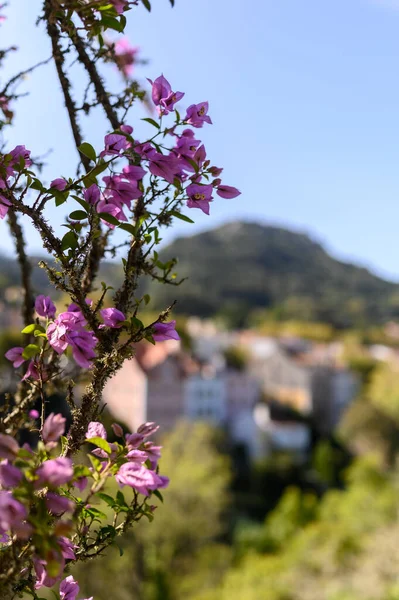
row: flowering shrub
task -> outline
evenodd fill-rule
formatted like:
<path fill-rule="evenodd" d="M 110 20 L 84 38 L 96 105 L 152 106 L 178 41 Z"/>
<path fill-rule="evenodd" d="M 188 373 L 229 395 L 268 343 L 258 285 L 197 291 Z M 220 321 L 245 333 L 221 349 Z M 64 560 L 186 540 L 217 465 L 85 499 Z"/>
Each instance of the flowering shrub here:
<path fill-rule="evenodd" d="M 158 469 L 161 448 L 148 439 L 158 428 L 151 422 L 126 435 L 117 423 L 112 426 L 117 442 L 108 442 L 105 429 L 99 420 L 102 392 L 108 379 L 134 354 L 135 345 L 143 339 L 153 343 L 179 338 L 168 306 L 149 327 L 140 320 L 140 309 L 152 299 L 138 296 L 138 282 L 144 275 L 163 283 L 176 285 L 175 260 L 162 262 L 157 251 L 161 226 L 170 226 L 175 219 L 192 222 L 185 212 L 196 208 L 209 215 L 213 200 L 234 198 L 240 191 L 221 182 L 222 169 L 212 165 L 195 130 L 212 123 L 207 101 L 189 105 L 184 113 L 179 109 L 185 93 L 175 90 L 163 75 L 149 81 L 155 117 L 144 117 L 150 131 L 147 139 L 137 139 L 128 117 L 131 104 L 146 99 L 145 91 L 131 79 L 137 51 L 125 38 L 110 43 L 105 36 L 110 29 L 122 34 L 128 12 L 139 0 L 45 0 L 40 22 L 45 25 L 79 157 L 77 176 L 56 175 L 49 184 L 40 177 L 40 163 L 23 144 L 8 150 L 0 154 L 0 219 L 7 219 L 16 244 L 23 286 L 24 343 L 7 351 L 6 356 L 20 375 L 13 406 L 4 409 L 0 422 L 0 536 L 0 598 L 8 599 L 25 592 L 37 599 L 40 588 L 55 586 L 55 596 L 61 600 L 76 600 L 80 586 L 67 572 L 69 564 L 98 556 L 140 518 L 153 519 L 154 497 L 159 499 L 169 480 Z M 21 217 L 30 222 L 41 235 L 43 247 L 56 263 L 43 259 L 40 264 L 55 288 L 71 299 L 60 311 L 50 296 L 33 296 Z M 121 287 L 114 291 L 103 282 L 98 300 L 92 300 L 102 259 L 118 255 L 122 248 L 124 277 Z M 101 106 L 109 124 L 102 147 L 96 149 L 84 139 L 79 119 Z M 32 68 L 19 74 L 0 88 L 0 126 L 3 134 L 12 122 L 18 85 Z M 83 104 L 78 107 L 71 94 L 72 83 L 65 65 L 65 52 L 74 53 L 89 79 Z M 74 419 L 68 433 L 64 416 L 46 412 L 46 397 L 54 390 L 64 391 Z M 99 71 L 100 63 L 113 61 L 122 74 L 123 87 L 116 95 L 107 90 Z M 67 211 L 62 235 L 50 224 L 45 214 L 53 205 Z M 39 441 L 35 447 L 17 442 L 20 428 L 38 429 Z M 82 375 L 86 385 L 82 399 L 75 398 L 75 384 Z M 114 479 L 120 488 L 116 495 L 108 495 L 107 484 Z M 71 380 L 67 366 L 70 355 L 77 366 Z M 41 415 L 33 408 L 38 398 L 41 402 Z M 0 53 L 0 60 L 6 59 L 9 49 Z M 149 9 L 149 0 L 141 1 Z"/>

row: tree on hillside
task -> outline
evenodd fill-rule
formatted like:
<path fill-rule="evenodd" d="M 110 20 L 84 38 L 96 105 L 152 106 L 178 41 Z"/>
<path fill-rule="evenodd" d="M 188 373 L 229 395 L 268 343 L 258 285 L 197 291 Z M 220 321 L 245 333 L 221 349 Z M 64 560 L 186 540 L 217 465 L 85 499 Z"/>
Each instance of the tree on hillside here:
<path fill-rule="evenodd" d="M 159 429 L 155 423 L 145 423 L 127 436 L 118 424 L 112 424 L 116 441 L 109 441 L 101 417 L 102 392 L 108 380 L 134 355 L 138 341 L 154 344 L 179 337 L 170 314 L 174 302 L 162 306 L 151 323 L 141 321 L 143 307 L 153 308 L 149 295 L 142 293 L 140 283 L 146 278 L 175 288 L 181 281 L 175 273 L 176 259 L 161 260 L 158 253 L 162 228 L 172 226 L 175 220 L 193 222 L 188 215 L 200 210 L 208 215 L 214 199 L 238 197 L 240 191 L 221 182 L 222 169 L 210 163 L 198 132 L 203 126 L 212 123 L 208 102 L 190 103 L 162 74 L 142 86 L 132 78 L 138 52 L 123 34 L 131 10 L 141 4 L 150 12 L 150 0 L 43 0 L 37 4 L 37 28 L 48 44 L 50 57 L 0 81 L 0 216 L 9 226 L 20 271 L 20 301 L 23 324 L 19 342 L 4 354 L 15 370 L 16 391 L 7 397 L 0 415 L 0 599 L 9 600 L 26 595 L 41 600 L 44 588 L 51 588 L 57 600 L 76 600 L 80 588 L 70 571 L 71 565 L 96 559 L 140 521 L 153 521 L 169 479 L 159 467 L 160 449 L 150 437 Z M 66 136 L 53 136 L 59 155 L 64 157 L 62 172 L 45 177 L 38 147 L 11 146 L 9 132 L 13 126 L 26 76 L 51 61 L 63 101 L 50 112 L 46 89 L 41 107 L 29 107 L 30 120 L 54 132 L 62 109 L 68 119 L 73 146 L 69 148 Z M 32 264 L 27 254 L 26 233 L 34 228 L 39 234 L 45 254 L 38 265 L 53 289 L 66 300 L 66 306 L 57 307 L 45 288 L 35 290 L 32 281 Z M 54 394 L 66 396 L 73 421 L 68 431 L 64 416 L 48 412 L 48 398 Z M 109 257 L 118 257 L 120 280 L 116 287 L 99 278 L 102 263 Z M 102 142 L 92 145 L 88 126 L 95 113 L 102 116 Z M 142 111 L 146 134 L 138 140 L 131 107 Z M 120 84 L 107 84 L 104 65 L 111 64 L 120 76 Z M 207 517 L 219 514 L 210 504 L 198 525 L 208 537 Z M 22 444 L 21 429 L 34 433 L 38 443 Z M 17 48 L 13 45 L 0 51 L 0 67 Z M 14 30 L 15 44 L 32 43 L 20 30 Z M 7 27 L 7 9 L 1 4 L 0 26 Z M 187 506 L 195 499 L 196 489 L 191 488 Z M 172 457 L 178 466 L 183 457 L 177 453 Z M 76 386 L 79 382 L 84 390 L 80 398 Z M 201 472 L 191 485 L 201 484 Z M 100 503 L 106 503 L 107 513 L 99 509 Z M 158 560 L 167 560 L 166 550 Z"/>

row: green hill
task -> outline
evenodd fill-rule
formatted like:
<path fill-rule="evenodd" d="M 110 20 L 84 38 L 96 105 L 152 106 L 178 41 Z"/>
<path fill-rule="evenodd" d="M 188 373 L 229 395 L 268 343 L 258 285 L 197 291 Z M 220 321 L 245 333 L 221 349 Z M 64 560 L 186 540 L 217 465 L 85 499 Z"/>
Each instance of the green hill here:
<path fill-rule="evenodd" d="M 334 259 L 319 244 L 306 235 L 275 227 L 243 222 L 232 222 L 221 227 L 188 237 L 177 239 L 160 253 L 162 260 L 176 256 L 179 260 L 176 270 L 179 276 L 188 278 L 180 287 L 152 284 L 149 290 L 154 302 L 150 307 L 162 308 L 177 299 L 176 313 L 206 317 L 218 315 L 223 316 L 233 325 L 245 325 L 257 311 L 265 311 L 275 319 L 327 322 L 338 328 L 359 327 L 381 324 L 391 319 L 399 319 L 399 285 L 383 280 L 363 268 Z M 0 256 L 0 300 L 4 299 L 5 288 L 19 285 L 19 267 L 16 258 Z M 121 278 L 121 262 L 104 263 L 99 278 L 117 288 Z M 35 266 L 33 280 L 35 290 L 45 294 L 51 292 L 45 271 Z M 37 265 L 39 258 L 32 259 L 32 264 Z"/>
<path fill-rule="evenodd" d="M 334 259 L 316 242 L 306 235 L 275 227 L 243 222 L 233 222 L 215 229 L 189 237 L 177 239 L 161 253 L 163 258 L 177 257 L 179 261 L 177 268 L 179 277 L 189 277 L 180 287 L 158 286 L 151 288 L 158 307 L 175 299 L 179 300 L 176 309 L 180 313 L 208 317 L 216 314 L 227 316 L 234 324 L 243 324 L 254 310 L 265 309 L 272 312 L 276 318 L 328 322 L 339 328 L 379 324 L 393 318 L 399 318 L 399 285 L 384 280 L 372 274 L 366 269 Z"/>

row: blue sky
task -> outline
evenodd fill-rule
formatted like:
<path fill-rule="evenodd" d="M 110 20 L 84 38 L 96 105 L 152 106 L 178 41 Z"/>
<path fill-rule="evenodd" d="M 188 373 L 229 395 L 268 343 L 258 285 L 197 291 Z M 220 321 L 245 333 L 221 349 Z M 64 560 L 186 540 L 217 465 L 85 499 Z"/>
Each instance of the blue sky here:
<path fill-rule="evenodd" d="M 127 35 L 150 62 L 136 71 L 137 78 L 154 77 L 163 72 L 175 89 L 187 92 L 184 104 L 209 100 L 213 126 L 199 130 L 214 164 L 224 167 L 224 182 L 241 188 L 242 196 L 233 200 L 219 199 L 213 203 L 210 218 L 192 210 L 197 225 L 178 224 L 174 234 L 187 234 L 231 220 L 242 218 L 277 224 L 308 232 L 324 243 L 335 256 L 368 266 L 380 274 L 399 281 L 399 0 L 251 0 L 203 0 L 199 3 L 188 0 L 177 0 L 173 10 L 167 0 L 153 0 L 153 10 L 150 15 L 141 7 L 129 13 Z M 32 95 L 19 101 L 14 130 L 8 134 L 10 145 L 23 142 L 36 156 L 54 148 L 45 171 L 48 179 L 73 173 L 75 158 L 65 115 L 60 109 L 60 96 L 53 66 L 47 66 L 29 78 L 24 87 Z M 42 0 L 11 0 L 7 13 L 10 19 L 0 30 L 0 47 L 16 43 L 21 49 L 9 60 L 7 72 L 11 73 L 49 55 L 49 47 L 43 31 L 33 25 Z M 85 138 L 99 148 L 104 131 L 103 119 L 97 114 L 87 126 Z M 3 222 L 0 226 L 0 249 L 10 251 L 10 242 Z M 119 85 L 118 75 L 110 68 L 106 73 L 112 86 Z M 29 230 L 31 249 L 40 249 L 40 240 Z M 143 123 L 132 122 L 138 135 L 144 134 Z M 76 75 L 77 86 L 81 85 L 80 76 Z"/>

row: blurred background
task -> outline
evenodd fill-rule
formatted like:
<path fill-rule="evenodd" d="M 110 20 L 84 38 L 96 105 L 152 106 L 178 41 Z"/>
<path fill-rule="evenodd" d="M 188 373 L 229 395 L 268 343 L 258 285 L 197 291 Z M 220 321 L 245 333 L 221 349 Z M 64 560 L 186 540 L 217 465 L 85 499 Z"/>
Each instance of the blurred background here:
<path fill-rule="evenodd" d="M 143 282 L 142 291 L 152 295 L 145 318 L 150 323 L 156 311 L 177 298 L 175 314 L 181 341 L 139 345 L 137 353 L 108 384 L 104 396 L 106 421 L 120 420 L 129 431 L 148 420 L 161 424 L 162 470 L 172 480 L 152 524 L 141 523 L 101 561 L 84 564 L 76 573 L 85 593 L 104 600 L 399 600 L 399 263 L 398 259 L 399 185 L 399 0 L 252 0 L 204 0 L 200 3 L 177 0 L 175 8 L 159 0 L 149 15 L 142 7 L 132 12 L 126 35 L 148 64 L 136 64 L 134 76 L 143 83 L 163 72 L 175 89 L 185 91 L 187 103 L 209 100 L 213 126 L 200 131 L 210 157 L 224 169 L 224 181 L 241 189 L 243 195 L 233 200 L 218 199 L 211 205 L 211 217 L 196 213 L 196 225 L 181 224 L 165 232 L 161 256 L 179 258 L 177 273 L 188 280 L 172 289 Z M 52 64 L 28 78 L 29 96 L 20 99 L 8 137 L 10 145 L 23 143 L 38 156 L 46 156 L 44 172 L 48 179 L 70 175 L 75 163 L 73 145 Z M 50 55 L 46 38 L 35 23 L 40 1 L 13 0 L 1 32 L 4 47 L 22 38 L 20 49 L 6 64 L 10 74 Z M 0 358 L 18 336 L 20 328 L 20 278 L 4 223 L 0 223 Z M 104 131 L 100 113 L 88 122 L 85 139 L 100 148 Z M 122 269 L 119 259 L 104 265 L 100 280 L 116 286 Z M 2 358 L 0 381 L 3 394 L 15 385 L 9 367 Z M 28 229 L 30 249 L 36 262 L 42 251 L 39 237 Z M 42 293 L 49 291 L 44 273 L 37 268 L 34 287 Z M 110 66 L 105 75 L 111 85 L 119 85 L 120 75 Z M 133 110 L 131 123 L 140 137 L 143 125 Z"/>

